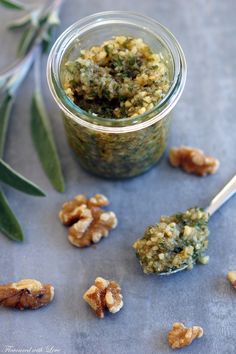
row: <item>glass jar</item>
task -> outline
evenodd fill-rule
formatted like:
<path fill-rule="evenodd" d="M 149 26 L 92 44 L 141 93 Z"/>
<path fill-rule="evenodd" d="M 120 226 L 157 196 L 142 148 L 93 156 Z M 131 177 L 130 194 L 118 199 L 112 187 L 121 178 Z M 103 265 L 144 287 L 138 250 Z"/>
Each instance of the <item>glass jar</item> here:
<path fill-rule="evenodd" d="M 64 124 L 69 143 L 78 155 L 81 165 L 87 170 L 97 175 L 110 178 L 122 178 L 134 176 L 143 173 L 159 160 L 166 148 L 172 110 L 181 96 L 185 84 L 187 71 L 184 53 L 174 36 L 164 27 L 154 20 L 141 15 L 119 11 L 110 11 L 92 15 L 81 20 L 71 26 L 58 38 L 49 55 L 47 71 L 48 82 L 52 95 L 63 113 Z M 171 83 L 169 90 L 163 99 L 149 111 L 135 117 L 117 119 L 111 118 L 101 118 L 88 113 L 76 105 L 65 93 L 62 83 L 64 65 L 67 61 L 76 59 L 82 49 L 87 49 L 93 46 L 102 44 L 104 41 L 120 35 L 142 38 L 152 49 L 155 54 L 161 52 L 167 62 Z"/>

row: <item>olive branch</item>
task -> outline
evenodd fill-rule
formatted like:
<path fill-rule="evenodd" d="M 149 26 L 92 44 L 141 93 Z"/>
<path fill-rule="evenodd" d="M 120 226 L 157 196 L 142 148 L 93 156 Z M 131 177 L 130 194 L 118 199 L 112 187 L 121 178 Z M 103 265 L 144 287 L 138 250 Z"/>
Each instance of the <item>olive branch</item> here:
<path fill-rule="evenodd" d="M 0 0 L 0 5 L 12 10 L 23 12 L 23 16 L 10 23 L 8 29 L 14 31 L 22 31 L 22 34 L 17 51 L 17 57 L 16 61 L 2 72 L 0 72 L 0 181 L 10 186 L 23 192 L 36 196 L 45 196 L 44 192 L 32 182 L 24 177 L 12 168 L 3 160 L 9 122 L 16 95 L 19 88 L 34 64 L 35 80 L 36 87 L 32 98 L 31 111 L 31 128 L 32 138 L 39 158 L 42 166 L 53 187 L 60 192 L 64 192 L 64 181 L 60 163 L 48 115 L 46 111 L 41 90 L 40 74 L 41 70 L 41 55 L 48 52 L 53 39 L 53 29 L 60 24 L 59 13 L 62 4 L 62 0 L 47 1 L 45 5 L 30 6 L 15 0 Z M 21 227 L 16 217 L 10 207 L 4 192 L 0 188 L 0 230 L 7 236 L 13 240 L 22 241 L 24 237 Z"/>

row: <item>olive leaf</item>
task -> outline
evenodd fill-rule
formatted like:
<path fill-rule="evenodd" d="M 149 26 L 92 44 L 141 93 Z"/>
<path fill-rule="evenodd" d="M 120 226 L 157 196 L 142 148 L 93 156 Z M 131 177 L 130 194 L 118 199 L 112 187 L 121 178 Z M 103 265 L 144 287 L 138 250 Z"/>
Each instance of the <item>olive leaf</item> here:
<path fill-rule="evenodd" d="M 0 230 L 7 236 L 12 240 L 21 241 L 23 240 L 23 233 L 20 225 L 16 217 L 11 209 L 3 192 L 0 189 Z M 0 110 L 0 157 L 4 156 L 3 155 L 6 138 L 7 131 L 9 119 L 12 107 L 13 102 L 13 98 L 9 95 L 7 95 L 1 105 Z"/>
<path fill-rule="evenodd" d="M 28 53 L 37 36 L 38 28 L 34 26 L 29 26 L 31 27 L 26 27 L 26 28 L 23 33 L 17 50 L 17 55 L 20 57 L 22 57 Z"/>
<path fill-rule="evenodd" d="M 0 181 L 5 183 L 16 189 L 28 194 L 36 196 L 45 196 L 45 193 L 36 185 L 17 172 L 1 159 L 0 160 Z"/>
<path fill-rule="evenodd" d="M 23 10 L 25 9 L 24 5 L 19 2 L 14 0 L 15 1 L 11 0 L 0 0 L 0 5 L 1 5 L 9 9 L 18 10 Z"/>
<path fill-rule="evenodd" d="M 64 181 L 61 168 L 60 163 L 57 152 L 52 133 L 50 124 L 43 101 L 41 93 L 38 88 L 34 94 L 32 99 L 31 112 L 31 126 L 32 136 L 36 150 L 37 150 L 39 158 L 46 174 L 54 187 L 57 191 L 62 192 L 64 191 Z"/>
<path fill-rule="evenodd" d="M 8 237 L 13 240 L 22 241 L 24 237 L 23 238 L 23 233 L 19 223 L 16 217 L 11 209 L 3 192 L 0 189 L 0 230 Z M 9 120 L 13 102 L 13 98 L 7 94 L 2 103 L 0 107 L 0 157 L 3 157 L 5 143 Z"/>
<path fill-rule="evenodd" d="M 13 98 L 9 95 L 7 94 L 2 103 L 0 107 L 0 157 L 4 156 L 3 155 L 7 132 L 9 119 L 13 103 Z"/>
<path fill-rule="evenodd" d="M 10 96 L 15 97 L 20 86 L 26 77 L 30 70 L 36 55 L 36 50 L 37 49 L 33 48 L 32 49 L 24 58 L 19 61 L 17 65 L 17 69 L 13 75 L 8 79 L 6 87 L 6 91 Z"/>
<path fill-rule="evenodd" d="M 13 30 L 23 29 L 25 27 L 30 24 L 31 20 L 31 15 L 29 14 L 26 15 L 13 21 L 8 25 L 8 29 Z"/>
<path fill-rule="evenodd" d="M 42 41 L 42 49 L 43 53 L 48 53 L 51 46 L 51 45 L 53 38 L 53 32 L 54 26 L 50 26 L 48 29 L 48 30 L 45 34 Z"/>
<path fill-rule="evenodd" d="M 2 191 L 0 191 L 0 230 L 11 239 L 15 241 L 23 241 L 24 237 L 21 227 L 10 207 L 7 200 Z"/>

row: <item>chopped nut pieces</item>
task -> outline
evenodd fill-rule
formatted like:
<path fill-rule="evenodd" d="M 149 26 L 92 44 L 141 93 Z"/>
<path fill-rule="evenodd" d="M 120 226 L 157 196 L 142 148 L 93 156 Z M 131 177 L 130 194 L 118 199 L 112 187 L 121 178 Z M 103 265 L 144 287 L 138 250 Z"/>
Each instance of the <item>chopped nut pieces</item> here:
<path fill-rule="evenodd" d="M 4 285 L 0 285 L 0 305 L 5 307 L 9 307 L 16 308 L 21 310 L 28 309 L 36 309 L 46 305 L 52 301 L 54 296 L 54 289 L 52 285 L 48 284 L 43 284 L 36 280 L 32 279 L 25 279 L 15 283 L 11 283 Z"/>
<path fill-rule="evenodd" d="M 119 311 L 123 306 L 123 298 L 119 284 L 114 281 L 109 281 L 104 279 L 98 276 L 95 281 L 95 285 L 93 285 L 84 293 L 83 298 L 92 308 L 95 312 L 98 317 L 103 318 L 104 316 L 105 309 L 108 309 L 111 313 L 115 313 Z"/>
<path fill-rule="evenodd" d="M 172 349 L 181 348 L 190 345 L 194 339 L 202 337 L 203 333 L 203 329 L 202 328 L 198 326 L 194 326 L 189 328 L 185 327 L 182 323 L 174 323 L 173 326 L 172 330 L 168 333 L 168 342 Z"/>
<path fill-rule="evenodd" d="M 189 173 L 194 173 L 200 176 L 204 176 L 208 174 L 214 174 L 217 170 L 220 164 L 218 160 L 212 157 L 205 155 L 202 150 L 195 148 L 182 146 L 182 147 L 170 149 L 169 154 L 169 160 L 172 166 L 177 167 L 182 167 L 182 169 Z"/>
<path fill-rule="evenodd" d="M 228 272 L 227 277 L 230 282 L 235 289 L 236 289 L 236 271 L 230 271 L 232 272 Z"/>
<path fill-rule="evenodd" d="M 117 225 L 117 219 L 115 213 L 111 212 L 112 211 L 106 212 L 100 208 L 109 204 L 108 199 L 104 195 L 96 194 L 93 198 L 88 199 L 83 195 L 78 195 L 72 200 L 63 204 L 63 206 L 59 214 L 59 218 L 63 224 L 68 226 L 73 225 L 69 228 L 68 239 L 73 245 L 77 247 L 85 247 L 100 241 L 102 237 L 108 236 L 109 230 L 114 229 Z"/>

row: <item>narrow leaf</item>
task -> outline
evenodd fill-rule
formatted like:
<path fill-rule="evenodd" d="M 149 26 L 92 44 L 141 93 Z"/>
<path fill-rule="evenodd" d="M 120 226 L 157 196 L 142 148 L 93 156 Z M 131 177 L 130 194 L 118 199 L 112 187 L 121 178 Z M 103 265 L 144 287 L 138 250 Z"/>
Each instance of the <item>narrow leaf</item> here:
<path fill-rule="evenodd" d="M 1 5 L 9 9 L 18 10 L 23 10 L 25 9 L 24 5 L 19 2 L 14 0 L 15 1 L 11 0 L 0 0 L 0 5 Z"/>
<path fill-rule="evenodd" d="M 31 15 L 27 14 L 27 15 L 17 19 L 13 21 L 9 24 L 8 29 L 13 30 L 23 29 L 26 26 L 30 24 L 31 20 Z"/>
<path fill-rule="evenodd" d="M 15 97 L 18 90 L 20 86 L 24 80 L 27 76 L 29 72 L 36 55 L 36 50 L 32 49 L 20 62 L 15 72 L 8 81 L 6 87 L 6 89 L 10 96 Z"/>
<path fill-rule="evenodd" d="M 0 191 L 0 231 L 2 232 L 11 239 L 15 241 L 23 241 L 24 238 L 23 233 L 21 227 L 16 218 L 8 203 L 6 198 L 3 193 L 3 192 Z"/>
<path fill-rule="evenodd" d="M 39 24 L 41 28 L 47 23 L 49 14 L 48 13 L 44 15 L 40 18 L 39 23 Z"/>
<path fill-rule="evenodd" d="M 1 159 L 0 160 L 0 181 L 1 181 L 9 185 L 14 188 L 19 190 L 27 194 L 33 195 L 36 196 L 45 196 L 44 192 L 36 185 L 24 177 L 16 171 L 13 169 L 6 163 Z"/>
<path fill-rule="evenodd" d="M 49 119 L 46 112 L 40 91 L 36 90 L 32 100 L 31 111 L 31 121 L 32 137 L 40 160 L 45 172 L 55 189 L 60 192 L 64 192 L 64 181 L 61 169 L 60 163 L 51 129 Z"/>
<path fill-rule="evenodd" d="M 31 26 L 29 27 L 27 27 L 23 33 L 17 50 L 17 55 L 21 57 L 25 56 L 29 51 L 34 41 L 37 36 L 37 31 L 39 30 L 35 27 Z"/>
<path fill-rule="evenodd" d="M 45 35 L 42 41 L 42 49 L 43 53 L 48 53 L 52 43 L 53 39 L 53 32 L 54 26 L 50 26 L 48 29 L 48 30 Z"/>
<path fill-rule="evenodd" d="M 0 190 L 0 231 L 1 231 L 12 240 L 23 241 L 24 238 L 22 230 L 18 221 L 16 217 L 11 209 L 3 192 Z M 2 104 L 0 110 L 0 157 L 3 156 L 6 137 L 9 119 L 13 102 L 13 98 L 9 95 L 7 95 Z"/>
<path fill-rule="evenodd" d="M 6 138 L 9 120 L 12 107 L 13 103 L 13 98 L 9 95 L 7 95 L 3 101 L 0 107 L 0 158 L 4 157 L 3 156 L 4 149 Z"/>

